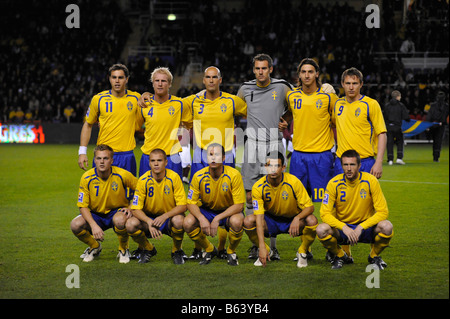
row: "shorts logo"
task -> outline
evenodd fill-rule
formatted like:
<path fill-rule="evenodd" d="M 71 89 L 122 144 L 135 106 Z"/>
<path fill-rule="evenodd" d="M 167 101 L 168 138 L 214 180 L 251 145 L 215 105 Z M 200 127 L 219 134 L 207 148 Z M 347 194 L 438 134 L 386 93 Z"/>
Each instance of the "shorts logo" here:
<path fill-rule="evenodd" d="M 134 195 L 132 204 L 133 206 L 137 206 L 138 204 L 139 199 L 138 195 Z"/>
<path fill-rule="evenodd" d="M 328 204 L 329 199 L 329 195 L 326 193 L 324 196 L 323 200 L 323 204 Z"/>
<path fill-rule="evenodd" d="M 118 184 L 115 182 L 113 182 L 111 186 L 111 187 L 113 191 L 117 191 L 118 189 Z"/>
<path fill-rule="evenodd" d="M 259 207 L 258 202 L 257 200 L 253 200 L 253 209 L 254 211 L 258 210 Z"/>
<path fill-rule="evenodd" d="M 78 202 L 81 203 L 83 202 L 84 197 L 84 193 L 80 192 L 79 191 L 78 198 Z"/>
<path fill-rule="evenodd" d="M 191 188 L 188 193 L 188 199 L 190 199 L 191 200 L 193 195 L 193 191 Z"/>

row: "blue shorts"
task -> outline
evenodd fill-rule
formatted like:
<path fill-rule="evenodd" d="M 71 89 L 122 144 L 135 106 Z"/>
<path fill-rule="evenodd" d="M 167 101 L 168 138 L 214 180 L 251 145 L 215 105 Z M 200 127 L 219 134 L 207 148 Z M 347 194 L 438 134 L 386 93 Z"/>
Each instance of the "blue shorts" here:
<path fill-rule="evenodd" d="M 223 212 L 221 211 L 214 211 L 203 207 L 199 207 L 199 208 L 201 212 L 207 219 L 210 223 L 211 223 L 214 218 L 219 214 Z M 229 218 L 220 220 L 219 225 L 225 227 L 227 230 L 228 231 L 229 229 L 227 225 L 227 221 L 228 219 Z"/>
<path fill-rule="evenodd" d="M 363 230 L 359 238 L 358 242 L 363 243 L 373 243 L 374 241 L 374 227 L 376 226 L 374 226 L 367 229 Z M 341 245 L 349 245 L 348 237 L 344 234 L 342 230 L 338 230 L 340 234 L 340 239 L 338 239 L 338 243 Z M 358 225 L 359 224 L 346 224 L 349 228 L 355 229 Z"/>
<path fill-rule="evenodd" d="M 200 147 L 196 147 L 194 151 L 193 158 L 191 166 L 190 180 L 191 182 L 192 178 L 196 172 L 208 166 L 206 155 L 206 151 L 201 149 Z M 230 151 L 225 153 L 225 161 L 222 163 L 231 167 L 235 168 L 235 159 L 232 151 Z"/>
<path fill-rule="evenodd" d="M 168 163 L 166 167 L 167 168 L 172 170 L 175 172 L 182 178 L 182 166 L 180 154 L 176 153 L 170 156 L 167 156 Z M 139 176 L 141 176 L 150 170 L 149 161 L 149 155 L 143 154 L 142 155 L 140 162 L 139 172 Z"/>
<path fill-rule="evenodd" d="M 359 171 L 361 172 L 365 172 L 370 173 L 370 171 L 375 162 L 375 160 L 373 157 L 369 157 L 367 158 L 361 159 L 361 167 Z M 344 173 L 343 168 L 342 170 L 341 162 L 340 158 L 337 157 L 335 160 L 334 171 L 334 176 Z"/>
<path fill-rule="evenodd" d="M 114 152 L 113 163 L 113 165 L 124 169 L 136 176 L 137 169 L 135 156 L 133 151 L 131 150 L 132 151 L 120 152 Z M 92 168 L 96 167 L 94 160 Z"/>
<path fill-rule="evenodd" d="M 106 230 L 114 227 L 113 222 L 113 218 L 119 209 L 120 208 L 116 208 L 118 209 L 112 210 L 107 214 L 104 214 L 91 211 L 91 214 L 94 220 L 100 228 L 104 231 Z"/>
<path fill-rule="evenodd" d="M 296 176 L 302 183 L 311 197 L 313 202 L 321 202 L 323 198 L 326 186 L 333 176 L 333 154 L 329 151 L 317 153 L 313 153 L 294 151 L 290 161 L 290 173 Z"/>
<path fill-rule="evenodd" d="M 267 225 L 268 231 L 268 236 L 270 237 L 274 237 L 278 234 L 289 233 L 289 229 L 293 218 L 289 218 L 277 216 L 265 213 L 264 216 L 265 221 Z"/>

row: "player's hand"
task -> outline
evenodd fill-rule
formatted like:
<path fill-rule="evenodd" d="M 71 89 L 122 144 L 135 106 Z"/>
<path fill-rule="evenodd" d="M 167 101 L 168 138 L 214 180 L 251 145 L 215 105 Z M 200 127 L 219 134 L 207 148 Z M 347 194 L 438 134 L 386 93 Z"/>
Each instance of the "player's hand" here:
<path fill-rule="evenodd" d="M 211 223 L 210 226 L 210 235 L 211 237 L 215 237 L 216 233 L 217 235 L 219 225 L 219 221 L 214 218 Z"/>
<path fill-rule="evenodd" d="M 359 233 L 346 225 L 342 228 L 342 230 L 347 237 L 351 246 L 356 245 L 359 239 L 359 234 L 360 236 L 361 232 L 360 230 Z"/>
<path fill-rule="evenodd" d="M 377 178 L 377 179 L 381 178 L 382 174 L 382 163 L 375 162 L 375 163 L 372 167 L 370 171 L 370 175 L 371 174 Z"/>
<path fill-rule="evenodd" d="M 97 225 L 93 225 L 95 226 L 91 226 L 91 229 L 93 237 L 98 241 L 103 241 L 104 239 L 104 233 L 102 229 Z"/>
<path fill-rule="evenodd" d="M 300 228 L 302 225 L 301 221 L 297 217 L 292 220 L 289 230 L 289 235 L 292 237 L 298 237 L 300 234 Z"/>
<path fill-rule="evenodd" d="M 118 211 L 118 212 L 122 212 L 126 217 L 126 219 L 128 219 L 133 216 L 132 211 L 132 210 L 126 207 L 122 208 L 121 207 Z"/>
<path fill-rule="evenodd" d="M 163 234 L 162 233 L 159 229 L 152 226 L 150 228 L 149 226 L 149 231 L 152 238 L 159 239 L 157 240 L 161 239 Z"/>
<path fill-rule="evenodd" d="M 209 222 L 206 218 L 203 218 L 199 220 L 200 225 L 202 232 L 206 235 L 210 236 L 210 228 L 211 226 Z"/>
<path fill-rule="evenodd" d="M 259 248 L 259 259 L 262 264 L 263 267 L 265 267 L 267 263 L 267 259 L 268 260 L 270 261 L 270 257 L 264 244 L 259 246 L 263 246 Z"/>
<path fill-rule="evenodd" d="M 336 92 L 333 86 L 327 83 L 323 83 L 321 88 L 324 93 L 332 93 L 336 94 Z"/>
<path fill-rule="evenodd" d="M 153 95 L 152 94 L 148 92 L 144 92 L 141 96 L 138 101 L 138 106 L 142 108 L 146 108 L 153 103 L 153 100 L 151 99 Z"/>
<path fill-rule="evenodd" d="M 86 171 L 88 168 L 88 159 L 86 154 L 80 154 L 78 160 L 78 164 L 80 168 Z"/>
<path fill-rule="evenodd" d="M 280 120 L 278 126 L 279 131 L 282 132 L 286 129 L 288 128 L 289 124 L 283 119 L 285 118 L 280 117 Z"/>
<path fill-rule="evenodd" d="M 153 220 L 153 226 L 160 228 L 163 225 L 167 218 L 166 218 L 163 213 L 163 215 L 161 215 L 157 217 Z"/>

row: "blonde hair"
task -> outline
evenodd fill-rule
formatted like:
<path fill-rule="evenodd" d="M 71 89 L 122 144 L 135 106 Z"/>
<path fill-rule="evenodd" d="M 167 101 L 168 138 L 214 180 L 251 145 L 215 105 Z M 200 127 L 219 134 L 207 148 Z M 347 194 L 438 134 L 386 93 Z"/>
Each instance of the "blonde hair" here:
<path fill-rule="evenodd" d="M 150 78 L 150 82 L 153 82 L 154 76 L 158 73 L 165 74 L 168 78 L 169 85 L 170 84 L 172 84 L 173 78 L 173 76 L 169 69 L 170 68 L 164 67 L 157 67 L 159 68 L 155 68 L 151 74 Z"/>

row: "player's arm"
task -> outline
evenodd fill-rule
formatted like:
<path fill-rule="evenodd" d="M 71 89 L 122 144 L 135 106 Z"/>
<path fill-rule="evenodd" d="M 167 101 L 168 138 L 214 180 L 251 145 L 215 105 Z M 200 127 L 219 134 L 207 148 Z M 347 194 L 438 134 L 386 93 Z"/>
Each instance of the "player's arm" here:
<path fill-rule="evenodd" d="M 176 206 L 167 212 L 157 217 L 153 220 L 153 225 L 156 227 L 161 227 L 167 219 L 171 218 L 174 216 L 182 214 L 187 210 L 186 205 L 180 205 Z"/>
<path fill-rule="evenodd" d="M 243 211 L 244 207 L 244 203 L 240 203 L 238 204 L 234 204 L 232 205 L 223 212 L 215 216 L 210 225 L 210 236 L 214 237 L 217 233 L 219 222 L 223 219 L 225 219 L 231 216 L 239 213 Z"/>
<path fill-rule="evenodd" d="M 300 227 L 302 223 L 304 224 L 303 220 L 314 212 L 314 206 L 308 206 L 310 207 L 305 207 L 301 212 L 294 217 L 291 223 L 289 231 L 289 235 L 292 237 L 296 237 L 300 235 Z"/>
<path fill-rule="evenodd" d="M 132 212 L 134 217 L 147 224 L 148 226 L 149 231 L 152 238 L 160 239 L 162 236 L 162 232 L 158 229 L 154 227 L 153 220 L 145 214 L 145 212 L 141 209 L 133 209 Z"/>
<path fill-rule="evenodd" d="M 386 147 L 387 139 L 386 131 L 378 135 L 378 139 L 377 152 L 376 160 L 370 171 L 370 175 L 371 174 L 378 178 L 381 178 L 382 174 L 382 164 Z"/>
<path fill-rule="evenodd" d="M 86 170 L 87 170 L 88 166 L 87 147 L 89 143 L 89 141 L 91 137 L 92 129 L 93 125 L 88 123 L 86 120 L 82 128 L 80 138 L 80 144 L 79 153 L 78 164 L 81 169 Z"/>
<path fill-rule="evenodd" d="M 258 239 L 259 255 L 259 259 L 263 266 L 264 267 L 266 266 L 267 260 L 271 261 L 270 260 L 269 252 L 267 251 L 264 239 L 264 227 L 265 223 L 264 214 L 257 214 L 256 216 L 255 214 L 256 224 L 256 228 Z"/>
<path fill-rule="evenodd" d="M 188 200 L 187 208 L 191 214 L 193 214 L 199 222 L 200 223 L 200 227 L 202 231 L 204 234 L 209 236 L 210 234 L 210 224 L 208 220 L 201 212 L 199 208 L 196 204 L 190 204 Z"/>
<path fill-rule="evenodd" d="M 359 225 L 364 229 L 369 228 L 379 223 L 380 221 L 388 219 L 389 213 L 388 209 L 387 202 L 380 186 L 379 181 L 375 180 L 370 183 L 370 187 L 373 205 L 375 213 L 369 218 Z"/>
<path fill-rule="evenodd" d="M 152 100 L 153 94 L 152 94 L 149 92 L 143 92 L 138 101 L 138 106 L 142 108 L 146 108 L 147 107 L 151 104 L 152 104 Z"/>
<path fill-rule="evenodd" d="M 99 241 L 103 241 L 104 237 L 104 233 L 100 226 L 96 223 L 92 216 L 92 214 L 89 208 L 87 207 L 81 207 L 79 208 L 81 215 L 84 219 L 89 225 L 91 229 L 92 234 L 94 238 L 95 239 Z"/>
<path fill-rule="evenodd" d="M 320 217 L 323 223 L 327 224 L 333 228 L 342 229 L 346 224 L 338 220 L 335 216 L 335 206 L 336 198 L 335 185 L 330 181 L 326 188 L 324 196 L 320 209 Z"/>

